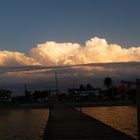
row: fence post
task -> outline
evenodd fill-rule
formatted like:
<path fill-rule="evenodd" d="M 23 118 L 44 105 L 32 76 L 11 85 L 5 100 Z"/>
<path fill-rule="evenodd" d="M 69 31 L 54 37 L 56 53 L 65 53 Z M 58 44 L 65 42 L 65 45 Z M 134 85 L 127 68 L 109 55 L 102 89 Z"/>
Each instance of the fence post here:
<path fill-rule="evenodd" d="M 137 111 L 137 128 L 138 136 L 138 140 L 140 140 L 140 79 L 136 79 L 136 97 Z"/>

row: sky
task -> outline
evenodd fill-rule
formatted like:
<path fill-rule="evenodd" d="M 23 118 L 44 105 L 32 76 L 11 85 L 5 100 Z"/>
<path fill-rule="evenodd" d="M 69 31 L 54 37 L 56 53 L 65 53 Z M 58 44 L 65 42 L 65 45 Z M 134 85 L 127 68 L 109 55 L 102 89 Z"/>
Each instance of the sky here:
<path fill-rule="evenodd" d="M 60 82 L 59 86 L 61 89 L 71 87 L 73 85 L 72 81 L 76 81 L 77 85 L 90 82 L 94 85 L 101 86 L 103 79 L 107 76 L 112 77 L 116 83 L 121 80 L 131 80 L 133 81 L 140 76 L 138 71 L 140 67 L 140 33 L 139 29 L 140 21 L 139 15 L 140 11 L 140 0 L 0 0 L 0 82 L 0 88 L 8 88 L 13 90 L 16 89 L 20 94 L 24 89 L 24 83 L 27 82 L 32 89 L 39 88 L 55 88 L 54 72 L 58 73 Z"/>
<path fill-rule="evenodd" d="M 127 48 L 130 47 L 138 47 L 140 44 L 139 36 L 140 36 L 139 28 L 140 22 L 139 14 L 140 12 L 140 0 L 11 0 L 1 0 L 0 3 L 0 50 L 11 50 L 23 52 L 27 53 L 32 48 L 37 46 L 37 44 L 44 43 L 48 41 L 65 42 L 70 42 L 74 43 L 76 42 L 82 44 L 87 40 L 94 37 L 104 38 L 110 43 L 115 43 Z"/>

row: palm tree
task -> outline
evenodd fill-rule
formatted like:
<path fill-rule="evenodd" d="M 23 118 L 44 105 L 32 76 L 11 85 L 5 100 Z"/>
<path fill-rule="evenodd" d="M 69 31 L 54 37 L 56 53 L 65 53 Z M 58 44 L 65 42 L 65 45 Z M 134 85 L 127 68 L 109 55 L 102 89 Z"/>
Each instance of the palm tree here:
<path fill-rule="evenodd" d="M 84 85 L 82 83 L 80 86 L 80 91 L 85 91 L 86 89 Z"/>
<path fill-rule="evenodd" d="M 9 90 L 4 89 L 0 89 L 0 100 L 3 100 L 7 99 L 8 100 L 11 96 L 12 92 Z"/>
<path fill-rule="evenodd" d="M 86 90 L 93 90 L 93 89 L 92 85 L 88 83 L 86 86 Z"/>
<path fill-rule="evenodd" d="M 104 80 L 104 85 L 106 86 L 107 90 L 108 91 L 106 91 L 108 96 L 112 99 L 114 98 L 113 87 L 112 83 L 112 79 L 110 77 L 106 77 Z"/>
<path fill-rule="evenodd" d="M 104 85 L 108 88 L 110 88 L 112 85 L 112 79 L 110 77 L 106 77 L 104 81 Z"/>

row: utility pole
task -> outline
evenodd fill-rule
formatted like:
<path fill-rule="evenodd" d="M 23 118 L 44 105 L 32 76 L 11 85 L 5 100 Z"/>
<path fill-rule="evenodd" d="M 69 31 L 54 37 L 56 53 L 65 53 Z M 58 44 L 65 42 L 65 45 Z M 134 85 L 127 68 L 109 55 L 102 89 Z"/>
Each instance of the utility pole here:
<path fill-rule="evenodd" d="M 24 87 L 25 97 L 27 97 L 27 85 L 25 81 Z"/>
<path fill-rule="evenodd" d="M 27 85 L 25 81 L 24 88 L 26 92 L 27 89 Z"/>
<path fill-rule="evenodd" d="M 55 80 L 56 92 L 58 92 L 58 81 L 57 76 L 57 72 L 55 72 Z"/>
<path fill-rule="evenodd" d="M 75 83 L 73 79 L 73 90 L 75 90 Z"/>

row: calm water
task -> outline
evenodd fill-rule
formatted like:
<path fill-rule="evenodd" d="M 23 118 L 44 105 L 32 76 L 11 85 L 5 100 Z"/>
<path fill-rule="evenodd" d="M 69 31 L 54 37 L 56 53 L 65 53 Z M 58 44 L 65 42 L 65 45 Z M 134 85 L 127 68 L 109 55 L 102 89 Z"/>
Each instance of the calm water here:
<path fill-rule="evenodd" d="M 99 120 L 104 123 L 109 125 L 127 134 L 133 136 L 131 137 L 137 138 L 137 125 L 136 108 L 134 107 L 130 107 L 124 106 L 126 107 L 104 107 L 88 108 L 84 108 L 82 109 L 84 113 L 85 113 Z"/>
<path fill-rule="evenodd" d="M 13 109 L 9 110 L 1 110 L 0 113 L 0 140 L 41 140 L 43 135 L 44 129 L 46 125 L 48 117 L 48 110 L 46 109 L 23 109 L 15 110 L 17 109 Z"/>

